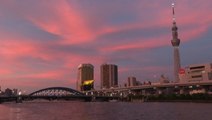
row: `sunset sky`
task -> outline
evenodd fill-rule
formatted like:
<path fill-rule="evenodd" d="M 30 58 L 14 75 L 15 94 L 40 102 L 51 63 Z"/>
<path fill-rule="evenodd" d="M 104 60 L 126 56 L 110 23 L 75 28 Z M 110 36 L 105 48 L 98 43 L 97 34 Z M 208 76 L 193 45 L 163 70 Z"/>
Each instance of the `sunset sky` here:
<path fill-rule="evenodd" d="M 173 78 L 173 49 L 171 45 L 172 10 L 171 5 L 172 1 L 176 3 L 175 10 L 179 36 L 181 43 L 180 47 L 181 63 L 183 67 L 193 64 L 209 63 L 212 62 L 212 54 L 211 50 L 212 42 L 212 1 L 210 0 L 115 0 L 0 0 L 0 85 L 2 89 L 9 88 L 16 88 L 30 92 L 38 89 L 55 86 L 76 88 L 77 68 L 80 63 L 90 63 L 94 65 L 95 69 L 95 87 L 99 89 L 100 77 L 100 65 L 104 63 L 109 63 L 118 65 L 119 69 L 119 85 L 125 83 L 128 76 L 134 76 L 141 82 L 148 80 L 155 81 L 163 74 L 171 79 Z"/>

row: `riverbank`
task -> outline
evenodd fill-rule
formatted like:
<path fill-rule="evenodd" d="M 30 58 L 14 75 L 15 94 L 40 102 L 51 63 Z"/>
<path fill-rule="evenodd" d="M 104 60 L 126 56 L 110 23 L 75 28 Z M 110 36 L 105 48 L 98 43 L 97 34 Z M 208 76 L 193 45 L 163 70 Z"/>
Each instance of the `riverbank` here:
<path fill-rule="evenodd" d="M 144 102 L 185 102 L 198 103 L 212 103 L 212 100 L 149 100 Z"/>
<path fill-rule="evenodd" d="M 187 94 L 172 94 L 164 95 L 160 94 L 162 95 L 156 95 L 140 96 L 130 96 L 129 99 L 130 101 L 135 102 L 187 102 L 204 103 L 212 103 L 212 95 L 210 94 L 191 94 L 193 95 Z"/>

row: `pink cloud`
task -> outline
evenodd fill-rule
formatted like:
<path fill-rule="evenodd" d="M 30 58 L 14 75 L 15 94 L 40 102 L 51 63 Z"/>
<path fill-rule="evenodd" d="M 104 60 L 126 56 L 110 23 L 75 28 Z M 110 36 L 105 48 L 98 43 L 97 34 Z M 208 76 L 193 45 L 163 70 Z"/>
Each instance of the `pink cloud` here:
<path fill-rule="evenodd" d="M 41 2 L 40 6 L 29 9 L 25 9 L 25 7 L 18 6 L 18 3 L 11 3 L 15 1 L 10 1 L 5 4 L 5 0 L 2 6 L 9 11 L 12 10 L 11 14 L 12 18 L 19 18 L 29 20 L 31 23 L 45 32 L 60 36 L 61 38 L 56 41 L 47 42 L 43 41 L 37 42 L 36 38 L 27 38 L 23 35 L 19 35 L 15 37 L 11 34 L 0 28 L 0 32 L 7 37 L 0 41 L 1 47 L 0 46 L 1 64 L 2 68 L 0 70 L 1 79 L 8 80 L 10 81 L 6 85 L 17 86 L 25 86 L 29 85 L 35 87 L 48 85 L 48 82 L 41 85 L 42 81 L 47 81 L 50 79 L 56 81 L 55 79 L 63 79 L 60 85 L 71 84 L 75 84 L 77 71 L 77 66 L 82 63 L 90 63 L 95 65 L 99 71 L 99 66 L 110 58 L 117 57 L 127 57 L 131 55 L 125 55 L 121 56 L 117 54 L 110 56 L 111 53 L 115 53 L 118 51 L 126 51 L 136 49 L 143 50 L 143 51 L 155 48 L 167 46 L 171 46 L 171 31 L 172 23 L 171 6 L 168 8 L 157 2 L 150 4 L 148 0 L 146 3 L 142 2 L 134 7 L 138 7 L 132 12 L 135 13 L 136 18 L 135 22 L 129 22 L 125 24 L 115 25 L 100 24 L 95 30 L 93 27 L 97 21 L 104 23 L 110 22 L 105 20 L 104 22 L 101 21 L 96 14 L 90 14 L 86 17 L 82 12 L 77 10 L 74 4 L 68 4 L 67 1 L 53 2 Z M 182 42 L 189 42 L 201 36 L 208 31 L 209 27 L 211 27 L 212 20 L 212 16 L 207 13 L 211 10 L 210 1 L 203 2 L 201 1 L 196 1 L 191 4 L 193 5 L 197 5 L 197 8 L 189 7 L 189 2 L 185 1 L 178 1 L 176 8 L 176 18 L 179 31 L 179 37 Z M 128 40 L 127 44 L 120 41 L 116 44 L 110 43 L 100 46 L 95 46 L 95 43 L 101 41 L 101 37 L 105 35 L 118 34 L 123 31 L 129 31 L 139 29 L 145 30 L 149 28 L 168 28 L 170 31 L 157 36 L 145 38 L 145 34 L 142 38 L 132 38 Z M 87 47 L 94 47 L 95 49 L 96 55 L 91 55 L 88 53 L 81 54 L 73 50 L 64 51 L 54 49 L 55 46 L 63 47 L 63 45 L 71 45 L 69 44 Z M 125 68 L 119 67 L 120 74 L 129 71 L 142 71 L 155 73 L 163 71 L 167 72 L 168 67 L 154 66 L 149 65 L 141 68 L 129 68 L 128 64 Z M 47 62 L 37 66 L 31 63 L 26 63 L 22 60 L 24 56 L 30 57 L 33 59 L 40 59 Z M 39 8 L 46 9 L 46 11 L 40 12 L 36 12 Z M 138 60 L 148 60 L 148 58 L 141 58 L 144 56 L 139 56 Z M 3 10 L 0 11 L 0 16 L 5 16 Z M 96 72 L 96 79 L 99 80 L 99 72 Z M 88 22 L 88 17 L 93 19 L 95 21 Z M 111 12 L 120 8 L 110 8 Z M 150 6 L 152 11 L 141 12 L 143 10 L 149 10 Z M 46 64 L 47 68 L 40 70 L 44 66 L 41 66 Z M 13 81 L 22 81 L 23 83 L 17 83 Z M 107 13 L 107 17 L 112 17 L 108 12 Z M 60 66 L 53 66 L 60 62 Z M 154 13 L 145 17 L 150 12 Z M 55 82 L 50 85 L 57 85 Z M 131 41 L 137 41 L 135 42 L 129 42 Z"/>
<path fill-rule="evenodd" d="M 6 75 L 11 74 L 11 71 L 6 69 L 0 69 L 0 75 L 2 76 Z"/>
<path fill-rule="evenodd" d="M 63 43 L 66 44 L 76 44 L 84 42 L 88 42 L 88 40 L 92 40 L 95 36 L 95 35 L 88 27 L 84 21 L 84 18 L 69 4 L 65 1 L 61 1 L 59 2 L 51 3 L 51 7 L 49 7 L 54 16 L 54 19 L 46 19 L 46 16 L 40 16 L 39 18 L 29 15 L 26 17 L 42 29 L 51 33 L 59 35 L 63 37 Z M 46 5 L 50 3 L 45 3 Z"/>
<path fill-rule="evenodd" d="M 19 38 L 15 40 L 5 40 L 5 42 L 0 42 L 2 44 L 0 50 L 0 54 L 5 57 L 3 58 L 9 60 L 14 60 L 14 62 L 17 58 L 25 56 L 28 56 L 40 58 L 47 61 L 50 60 L 54 59 L 52 58 L 53 56 L 46 54 L 48 53 L 45 48 L 44 48 L 40 45 L 35 42 L 26 41 L 25 42 L 26 38 Z"/>
<path fill-rule="evenodd" d="M 199 37 L 206 32 L 207 32 L 207 27 L 205 26 L 199 26 L 193 29 L 185 30 L 183 30 L 181 32 L 180 37 L 183 38 L 181 41 L 185 42 L 194 40 L 194 38 L 198 38 Z"/>
<path fill-rule="evenodd" d="M 47 71 L 43 71 L 39 72 L 37 71 L 33 73 L 29 73 L 22 76 L 19 76 L 19 78 L 23 78 L 36 79 L 48 79 L 49 80 L 54 79 L 58 79 L 65 78 L 63 77 L 66 72 L 67 71 L 61 70 L 49 70 Z"/>
<path fill-rule="evenodd" d="M 122 44 L 115 46 L 109 46 L 105 48 L 102 48 L 101 51 L 105 51 L 110 52 L 122 50 L 138 49 L 142 49 L 142 50 L 154 48 L 163 46 L 168 45 L 170 45 L 170 42 L 167 40 L 165 39 L 168 37 L 164 36 L 160 36 L 162 37 L 158 37 L 157 40 L 153 38 L 142 40 L 139 41 L 141 42 L 134 42 L 127 44 Z"/>
<path fill-rule="evenodd" d="M 112 46 L 108 46 L 104 48 L 101 49 L 101 51 L 115 51 L 119 50 L 140 49 L 148 49 L 165 46 L 170 46 L 171 35 L 172 19 L 172 12 L 171 5 L 169 9 L 163 9 L 158 12 L 163 13 L 165 14 L 163 15 L 159 15 L 155 16 L 157 20 L 151 20 L 147 21 L 146 20 L 144 24 L 136 23 L 132 24 L 128 24 L 124 26 L 117 27 L 108 27 L 103 30 L 101 34 L 108 33 L 115 33 L 119 31 L 140 28 L 140 29 L 151 28 L 166 27 L 170 27 L 170 32 L 163 36 L 158 36 L 157 38 L 143 39 L 139 40 L 142 42 L 131 43 L 126 45 L 119 44 L 121 45 Z M 181 4 L 185 4 L 182 6 L 178 5 L 178 11 L 176 11 L 177 17 L 177 22 L 178 28 L 182 28 L 184 26 L 194 26 L 188 29 L 178 29 L 179 35 L 180 40 L 181 38 L 181 42 L 185 42 L 195 40 L 193 39 L 199 37 L 206 32 L 209 26 L 208 25 L 212 20 L 212 16 L 208 16 L 208 12 L 206 11 L 207 9 L 200 8 L 205 11 L 200 11 L 197 9 L 192 9 L 193 12 L 189 13 L 185 12 L 186 11 L 191 11 L 187 4 L 183 3 L 178 3 Z M 155 4 L 154 7 L 159 7 L 159 6 Z M 205 18 L 200 20 L 199 21 L 200 18 Z"/>
<path fill-rule="evenodd" d="M 29 43 L 23 42 L 18 41 L 14 40 L 13 41 L 9 40 L 8 42 L 1 42 L 2 46 L 0 49 L 0 54 L 1 54 L 5 57 L 12 58 L 16 58 L 14 57 L 20 56 L 26 54 L 30 54 L 33 50 L 34 52 L 34 48 Z"/>

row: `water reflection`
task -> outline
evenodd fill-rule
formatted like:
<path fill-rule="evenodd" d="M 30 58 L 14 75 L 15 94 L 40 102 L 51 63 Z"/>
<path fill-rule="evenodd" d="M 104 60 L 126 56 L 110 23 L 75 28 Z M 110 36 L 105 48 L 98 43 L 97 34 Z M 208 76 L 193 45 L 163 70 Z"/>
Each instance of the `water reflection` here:
<path fill-rule="evenodd" d="M 12 106 L 10 109 L 10 113 L 9 111 L 10 115 L 10 120 L 23 120 L 21 113 L 21 108 L 17 107 L 13 108 Z"/>
<path fill-rule="evenodd" d="M 0 104 L 0 120 L 112 120 L 110 119 L 119 120 L 176 120 L 198 120 L 202 119 L 207 120 L 212 120 L 211 108 L 212 110 L 212 104 L 194 103 L 124 103 L 120 102 L 116 103 L 100 102 L 102 103 L 94 102 L 45 102 L 39 103 L 38 103 L 6 104 Z"/>

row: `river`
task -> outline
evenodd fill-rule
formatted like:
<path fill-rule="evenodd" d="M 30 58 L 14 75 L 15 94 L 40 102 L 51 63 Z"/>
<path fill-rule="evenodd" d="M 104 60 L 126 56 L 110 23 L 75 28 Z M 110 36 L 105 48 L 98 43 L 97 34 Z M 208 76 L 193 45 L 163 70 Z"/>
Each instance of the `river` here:
<path fill-rule="evenodd" d="M 212 104 L 208 103 L 162 103 L 158 102 L 152 103 L 142 103 L 120 102 L 30 102 L 28 103 L 23 103 L 19 104 L 13 103 L 8 103 L 0 104 L 0 120 L 212 120 Z"/>

